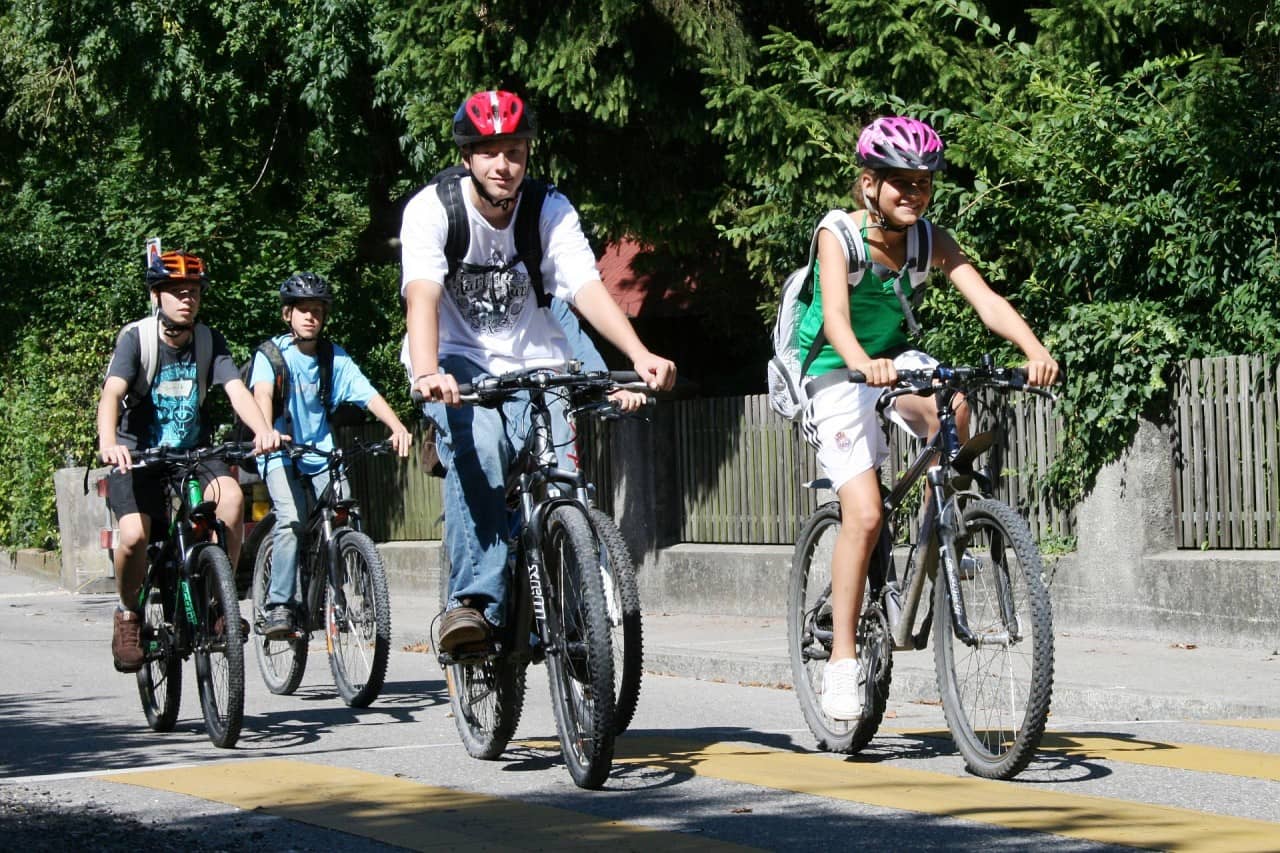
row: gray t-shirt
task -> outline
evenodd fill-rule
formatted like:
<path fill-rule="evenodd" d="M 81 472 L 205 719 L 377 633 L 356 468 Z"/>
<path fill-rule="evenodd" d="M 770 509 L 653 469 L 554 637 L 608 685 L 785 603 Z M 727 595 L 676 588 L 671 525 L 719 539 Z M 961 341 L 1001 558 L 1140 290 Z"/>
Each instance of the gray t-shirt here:
<path fill-rule="evenodd" d="M 135 450 L 158 446 L 193 448 L 208 444 L 211 439 L 211 426 L 200 408 L 193 334 L 187 344 L 180 348 L 171 347 L 161 336 L 157 349 L 157 370 L 148 395 L 133 405 L 122 407 L 117 432 L 118 443 Z M 140 333 L 138 326 L 129 326 L 120 333 L 107 372 L 107 377 L 118 376 L 131 388 L 142 367 Z M 206 386 L 223 385 L 240 376 L 224 337 L 211 328 L 212 349 Z"/>

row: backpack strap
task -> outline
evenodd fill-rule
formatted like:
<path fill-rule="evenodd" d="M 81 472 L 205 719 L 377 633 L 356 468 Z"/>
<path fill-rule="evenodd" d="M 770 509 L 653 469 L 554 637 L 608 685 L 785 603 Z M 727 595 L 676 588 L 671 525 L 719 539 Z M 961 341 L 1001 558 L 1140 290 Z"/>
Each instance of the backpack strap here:
<path fill-rule="evenodd" d="M 320 381 L 319 394 L 323 410 L 326 417 L 332 414 L 334 407 L 332 398 L 334 363 L 334 346 L 330 340 L 322 338 L 317 341 L 317 360 L 319 369 Z"/>
<path fill-rule="evenodd" d="M 212 359 L 212 333 L 208 326 L 202 323 L 197 323 L 193 331 L 195 354 L 197 369 L 198 399 L 199 405 L 203 405 L 207 394 L 209 369 Z"/>
<path fill-rule="evenodd" d="M 850 288 L 856 286 L 870 264 L 861 230 L 845 210 L 835 209 L 828 212 L 819 223 L 812 236 L 806 276 L 810 295 L 813 287 L 813 272 L 820 231 L 826 228 L 838 238 L 843 250 L 848 270 L 847 281 Z M 801 375 L 806 373 L 828 342 L 821 326 L 802 362 Z"/>
<path fill-rule="evenodd" d="M 459 170 L 461 174 L 447 175 L 436 183 L 436 193 L 446 213 L 447 223 L 447 235 L 444 250 L 448 266 L 448 276 L 452 277 L 469 249 L 470 235 L 462 193 L 462 183 L 467 173 L 464 167 L 452 167 Z"/>
<path fill-rule="evenodd" d="M 555 191 L 553 186 L 526 177 L 521 186 L 521 197 L 515 220 L 514 233 L 517 259 L 523 261 L 540 308 L 548 308 L 551 303 L 550 295 L 545 290 L 541 268 L 543 252 L 540 230 L 541 213 L 548 192 Z"/>
<path fill-rule="evenodd" d="M 158 349 L 159 327 L 158 317 L 153 314 L 130 325 L 137 330 L 139 337 L 140 369 L 136 375 L 129 395 L 131 399 L 128 405 L 133 406 L 149 395 L 158 367 Z"/>
<path fill-rule="evenodd" d="M 893 279 L 893 289 L 903 311 L 909 337 L 916 340 L 921 334 L 921 329 L 915 317 L 913 309 L 922 303 L 924 291 L 923 286 L 930 271 L 932 243 L 931 224 L 926 220 L 920 218 L 908 232 L 906 259 L 902 269 Z M 905 296 L 901 283 L 904 277 L 909 277 L 912 283 L 912 293 L 910 299 Z"/>
<path fill-rule="evenodd" d="M 289 376 L 282 352 L 274 340 L 269 338 L 259 345 L 256 352 L 262 354 L 271 368 L 273 374 L 272 409 L 272 421 L 282 415 L 289 421 L 289 414 L 286 405 Z"/>

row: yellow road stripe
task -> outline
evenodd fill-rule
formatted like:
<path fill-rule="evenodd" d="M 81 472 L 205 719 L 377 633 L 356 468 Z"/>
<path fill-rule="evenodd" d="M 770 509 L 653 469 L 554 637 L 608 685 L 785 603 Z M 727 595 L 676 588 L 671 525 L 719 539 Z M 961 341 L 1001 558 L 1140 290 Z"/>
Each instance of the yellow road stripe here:
<path fill-rule="evenodd" d="M 1046 732 L 1041 743 L 1042 750 L 1075 756 L 1116 761 L 1133 764 L 1225 774 L 1280 782 L 1280 755 L 1191 744 L 1175 743 L 1102 733 Z M 946 730 L 893 730 L 892 733 L 912 737 L 951 739 Z"/>
<path fill-rule="evenodd" d="M 1280 845 L 1280 824 L 1211 814 L 1184 809 L 1048 791 L 1036 787 L 892 767 L 885 764 L 838 760 L 818 755 L 770 750 L 752 745 L 700 743 L 664 738 L 621 738 L 614 763 L 659 766 L 674 772 L 703 776 L 824 797 L 981 822 L 1014 829 L 1042 832 L 1106 843 L 1165 850 L 1275 851 Z"/>
<path fill-rule="evenodd" d="M 352 769 L 285 760 L 248 760 L 196 767 L 98 777 L 103 781 L 174 792 L 265 813 L 421 851 L 468 849 L 481 851 L 626 849 L 630 850 L 727 851 L 752 849 L 684 834 L 660 831 L 560 809 L 426 785 Z"/>
<path fill-rule="evenodd" d="M 1212 725 L 1245 728 L 1252 728 L 1273 731 L 1280 731 L 1280 719 L 1241 719 L 1239 720 L 1216 720 L 1196 721 Z"/>

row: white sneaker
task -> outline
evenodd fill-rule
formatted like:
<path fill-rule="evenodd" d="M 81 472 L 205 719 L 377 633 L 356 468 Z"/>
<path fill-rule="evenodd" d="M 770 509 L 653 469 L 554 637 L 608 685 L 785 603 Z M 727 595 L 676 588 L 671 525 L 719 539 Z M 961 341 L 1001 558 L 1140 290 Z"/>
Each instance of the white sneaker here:
<path fill-rule="evenodd" d="M 859 662 L 856 658 L 846 658 L 841 660 L 827 663 L 823 671 L 823 690 L 821 698 L 821 707 L 824 714 L 832 719 L 844 721 L 857 721 L 863 716 L 863 688 L 864 678 Z"/>

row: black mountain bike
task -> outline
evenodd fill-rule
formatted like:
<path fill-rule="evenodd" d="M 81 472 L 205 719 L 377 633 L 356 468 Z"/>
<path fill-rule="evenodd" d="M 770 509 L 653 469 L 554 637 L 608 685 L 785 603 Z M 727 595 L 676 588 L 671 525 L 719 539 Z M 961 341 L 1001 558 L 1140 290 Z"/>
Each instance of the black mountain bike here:
<path fill-rule="evenodd" d="M 594 505 L 594 500 L 588 512 L 599 543 L 599 562 L 605 595 L 614 661 L 615 705 L 615 734 L 619 735 L 626 731 L 637 709 L 643 671 L 643 640 L 642 615 L 636 570 L 629 547 L 613 519 Z M 643 413 L 628 414 L 621 412 L 613 402 L 600 396 L 598 390 L 589 389 L 582 395 L 570 395 L 570 423 L 575 424 L 577 415 L 586 414 L 602 421 L 611 421 L 629 417 L 643 417 Z M 632 373 L 610 374 L 625 385 Z M 575 428 L 574 435 L 581 456 L 581 436 Z M 589 485 L 589 494 L 594 498 L 594 489 Z"/>
<path fill-rule="evenodd" d="M 133 453 L 133 468 L 156 468 L 164 473 L 171 514 L 166 525 L 153 521 L 145 578 L 139 597 L 145 619 L 140 633 L 145 662 L 137 675 L 138 691 L 149 726 L 158 733 L 174 729 L 181 700 L 182 662 L 194 655 L 200 702 L 208 736 L 217 747 L 233 748 L 241 731 L 244 704 L 243 631 L 231 564 L 223 546 L 227 531 L 215 515 L 216 501 L 206 500 L 198 476 L 207 460 L 239 461 L 252 453 L 252 445 L 227 444 L 214 447 L 187 450 L 159 447 Z"/>
<path fill-rule="evenodd" d="M 823 668 L 832 646 L 830 557 L 840 522 L 839 502 L 828 502 L 807 519 L 799 535 L 790 578 L 788 604 L 788 643 L 794 682 L 805 718 L 822 749 L 853 754 L 868 744 L 882 720 L 891 682 L 893 652 L 924 648 L 932 622 L 937 680 L 948 727 L 969 771 L 987 778 L 1010 779 L 1026 767 L 1040 743 L 1049 713 L 1054 663 L 1051 606 L 1038 547 L 1026 522 L 1008 505 L 992 498 L 990 476 L 973 463 L 996 442 L 993 432 L 979 433 L 961 445 L 955 419 L 957 396 L 982 388 L 1030 392 L 1054 399 L 1047 391 L 1026 386 L 1023 369 L 997 367 L 985 365 L 898 371 L 898 386 L 882 395 L 877 409 L 883 421 L 890 401 L 905 394 L 934 397 L 941 427 L 883 498 L 885 523 L 871 561 L 856 637 L 860 663 L 866 676 L 863 718 L 853 722 L 836 721 L 824 715 L 819 702 Z M 931 500 L 927 501 L 917 542 L 911 546 L 902 575 L 895 566 L 892 527 L 906 519 L 900 509 L 913 486 L 924 475 Z M 849 370 L 814 381 L 865 381 L 860 373 Z M 928 582 L 932 587 L 928 611 L 916 631 L 918 609 Z M 829 489 L 830 481 L 818 480 L 809 486 Z"/>
<path fill-rule="evenodd" d="M 312 632 L 323 631 L 332 675 L 341 698 L 349 707 L 366 707 L 376 699 L 384 683 L 390 648 L 391 617 L 385 568 L 373 541 L 362 531 L 358 503 L 348 496 L 347 463 L 360 455 L 394 453 L 389 439 L 384 441 L 325 451 L 299 443 L 288 443 L 290 458 L 312 453 L 326 458 L 330 477 L 327 486 L 313 502 L 298 544 L 298 607 L 295 612 L 295 630 L 286 638 L 269 639 L 264 634 L 266 604 L 272 570 L 273 536 L 265 533 L 255 561 L 253 580 L 254 643 L 258 667 L 269 690 L 276 694 L 293 694 L 304 675 Z M 275 525 L 273 515 L 259 523 Z"/>
<path fill-rule="evenodd" d="M 553 441 L 548 395 L 562 393 L 601 400 L 611 391 L 639 380 L 636 374 L 585 373 L 572 361 L 566 370 L 530 369 L 459 385 L 464 403 L 499 405 L 512 394 L 528 391 L 532 426 L 530 436 L 508 478 L 507 495 L 512 521 L 510 572 L 504 627 L 498 630 L 491 648 L 473 652 L 440 653 L 439 660 L 446 673 L 452 709 L 463 745 L 474 758 L 494 759 L 503 752 L 515 731 L 523 706 L 528 664 L 547 663 L 551 697 L 563 756 L 575 784 L 585 788 L 601 788 L 611 768 L 616 728 L 614 668 L 610 619 L 601 559 L 619 563 L 622 557 L 609 558 L 609 537 L 602 538 L 593 523 L 588 484 L 582 472 L 560 469 Z M 450 570 L 446 552 L 441 573 L 442 600 L 447 596 Z"/>

